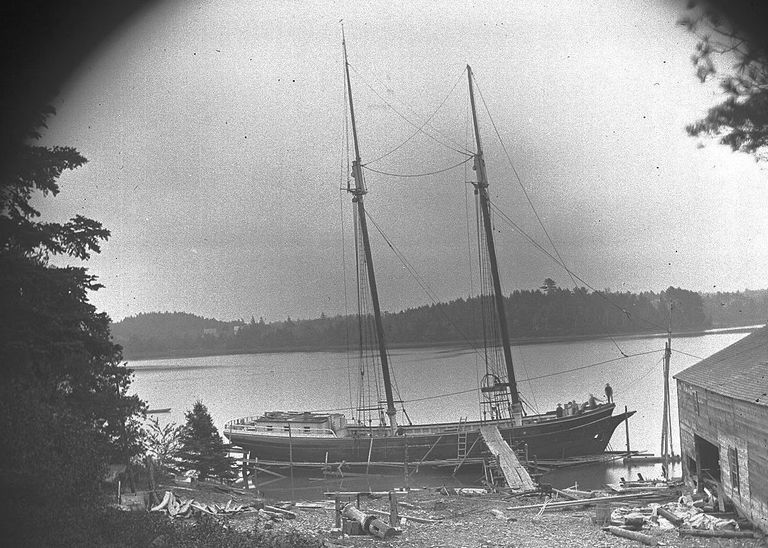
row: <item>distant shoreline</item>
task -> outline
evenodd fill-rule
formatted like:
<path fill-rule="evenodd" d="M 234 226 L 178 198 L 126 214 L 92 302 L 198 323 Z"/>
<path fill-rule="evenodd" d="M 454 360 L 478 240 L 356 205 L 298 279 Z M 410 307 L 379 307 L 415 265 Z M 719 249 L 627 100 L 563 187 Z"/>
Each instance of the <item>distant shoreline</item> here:
<path fill-rule="evenodd" d="M 307 352 L 343 352 L 350 349 L 346 346 L 339 346 L 318 348 L 313 346 L 294 346 L 259 349 L 223 351 L 219 350 L 186 352 L 138 353 L 123 357 L 124 361 L 140 361 L 156 359 L 173 359 L 233 355 L 272 354 Z M 631 339 L 645 339 L 665 336 L 666 332 L 646 332 L 638 333 L 571 335 L 514 338 L 509 341 L 514 346 L 520 346 L 606 339 L 626 340 Z M 764 324 L 745 326 L 724 327 L 673 333 L 673 338 L 686 338 L 718 333 L 749 333 L 763 326 Z M 466 342 L 453 341 L 445 342 L 411 343 L 389 344 L 389 349 L 450 348 L 467 348 L 472 346 Z"/>

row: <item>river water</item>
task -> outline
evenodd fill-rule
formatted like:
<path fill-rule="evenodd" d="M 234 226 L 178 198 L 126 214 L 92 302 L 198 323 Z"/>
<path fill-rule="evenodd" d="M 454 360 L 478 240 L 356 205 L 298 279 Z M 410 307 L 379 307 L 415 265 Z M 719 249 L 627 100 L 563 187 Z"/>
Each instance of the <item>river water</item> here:
<path fill-rule="evenodd" d="M 244 416 L 259 415 L 268 410 L 314 411 L 349 408 L 355 396 L 352 392 L 354 355 L 342 352 L 299 352 L 253 354 L 130 361 L 128 365 L 136 371 L 132 389 L 154 409 L 171 408 L 171 413 L 157 415 L 162 422 L 184 423 L 184 414 L 199 399 L 206 405 L 220 431 L 227 420 Z M 637 411 L 629 422 L 631 448 L 660 454 L 663 381 L 662 364 L 665 336 L 621 338 L 534 344 L 513 347 L 513 359 L 521 395 L 535 410 L 543 412 L 569 400 L 585 401 L 590 393 L 602 399 L 604 383 L 610 382 L 618 409 L 628 408 Z M 406 410 L 413 423 L 457 421 L 461 416 L 476 420 L 480 415 L 477 391 L 466 392 L 477 386 L 482 364 L 477 354 L 470 348 L 434 348 L 396 349 L 391 352 L 391 364 L 400 398 L 405 401 Z M 700 335 L 674 338 L 670 371 L 673 375 L 747 335 L 744 330 L 714 330 Z M 658 477 L 661 471 L 652 464 L 629 468 L 621 464 L 584 467 L 550 474 L 545 478 L 557 487 L 566 487 L 577 482 L 584 488 L 598 488 L 604 483 L 641 473 L 646 477 Z M 614 434 L 609 449 L 622 450 L 626 447 L 626 431 L 621 425 Z M 399 477 L 370 479 L 382 488 L 404 486 L 401 472 Z M 673 424 L 677 424 L 676 384 L 671 379 Z M 673 431 L 674 449 L 679 452 L 678 433 Z M 276 481 L 275 490 L 288 489 L 288 485 Z M 472 482 L 476 478 L 464 477 L 456 481 Z M 320 493 L 329 486 L 316 486 Z M 679 471 L 673 468 L 672 475 L 679 475 Z"/>

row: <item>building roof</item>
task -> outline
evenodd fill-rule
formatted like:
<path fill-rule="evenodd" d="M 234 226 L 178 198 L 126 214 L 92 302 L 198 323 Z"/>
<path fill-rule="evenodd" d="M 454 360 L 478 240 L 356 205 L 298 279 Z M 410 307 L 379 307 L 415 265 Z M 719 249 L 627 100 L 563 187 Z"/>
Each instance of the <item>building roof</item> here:
<path fill-rule="evenodd" d="M 768 406 L 768 324 L 742 339 L 675 375 L 676 379 L 728 397 L 754 403 L 758 405 Z"/>

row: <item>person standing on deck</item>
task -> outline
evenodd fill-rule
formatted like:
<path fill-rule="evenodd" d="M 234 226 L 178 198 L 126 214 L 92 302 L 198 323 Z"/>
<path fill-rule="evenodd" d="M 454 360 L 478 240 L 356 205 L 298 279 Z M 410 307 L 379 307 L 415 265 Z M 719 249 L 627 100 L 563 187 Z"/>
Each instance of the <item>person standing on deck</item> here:
<path fill-rule="evenodd" d="M 605 388 L 605 394 L 607 399 L 607 403 L 613 403 L 613 390 L 609 383 L 606 383 Z"/>
<path fill-rule="evenodd" d="M 561 418 L 563 415 L 563 408 L 561 404 L 559 402 L 557 405 L 556 412 L 556 416 L 557 418 Z"/>

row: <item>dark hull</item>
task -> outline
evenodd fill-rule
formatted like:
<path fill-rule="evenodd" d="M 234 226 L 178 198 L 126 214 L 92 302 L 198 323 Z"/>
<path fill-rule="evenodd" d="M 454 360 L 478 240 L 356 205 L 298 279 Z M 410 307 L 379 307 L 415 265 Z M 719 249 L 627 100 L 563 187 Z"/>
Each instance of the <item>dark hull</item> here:
<path fill-rule="evenodd" d="M 265 434 L 224 431 L 232 443 L 250 451 L 251 457 L 270 462 L 317 463 L 407 463 L 461 459 L 460 445 L 461 431 L 466 437 L 466 458 L 482 458 L 485 447 L 480 438 L 479 428 L 480 424 L 496 424 L 506 442 L 521 449 L 526 445 L 529 458 L 556 459 L 602 453 L 606 448 L 616 427 L 634 412 L 611 416 L 615 405 L 609 404 L 579 415 L 537 422 L 526 422 L 521 426 L 513 427 L 506 421 L 487 422 L 448 423 L 402 427 L 400 435 L 388 435 L 387 429 L 356 427 L 350 428 L 347 437 L 331 438 L 327 437 L 279 436 Z"/>

